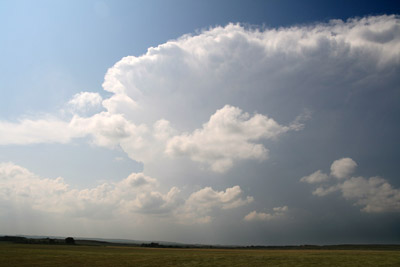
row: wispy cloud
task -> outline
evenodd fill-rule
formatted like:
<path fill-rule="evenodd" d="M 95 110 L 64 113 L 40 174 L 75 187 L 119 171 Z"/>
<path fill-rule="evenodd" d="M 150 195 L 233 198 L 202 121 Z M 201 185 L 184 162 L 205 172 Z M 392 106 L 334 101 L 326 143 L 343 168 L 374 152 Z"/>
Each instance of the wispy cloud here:
<path fill-rule="evenodd" d="M 246 215 L 244 218 L 245 221 L 268 221 L 277 219 L 282 218 L 288 211 L 288 207 L 286 206 L 282 206 L 284 207 L 277 207 L 273 208 L 273 212 L 272 213 L 268 213 L 253 211 Z"/>

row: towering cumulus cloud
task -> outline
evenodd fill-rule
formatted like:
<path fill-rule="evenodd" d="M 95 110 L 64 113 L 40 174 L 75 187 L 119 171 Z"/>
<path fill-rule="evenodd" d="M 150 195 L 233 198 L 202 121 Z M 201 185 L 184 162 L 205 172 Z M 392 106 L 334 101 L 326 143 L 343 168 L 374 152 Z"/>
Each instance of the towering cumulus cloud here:
<path fill-rule="evenodd" d="M 23 145 L 45 143 L 68 144 L 79 138 L 93 145 L 121 150 L 134 160 L 143 163 L 143 170 L 117 182 L 105 182 L 93 188 L 77 189 L 60 178 L 50 179 L 39 177 L 18 164 L 6 163 L 0 164 L 0 208 L 22 205 L 32 210 L 54 214 L 63 213 L 80 218 L 99 219 L 110 218 L 121 222 L 157 217 L 172 225 L 197 223 L 241 225 L 276 224 L 309 207 L 303 203 L 305 196 L 277 193 L 274 182 L 279 182 L 281 187 L 289 190 L 298 178 L 293 172 L 313 173 L 300 179 L 303 183 L 317 185 L 312 195 L 320 197 L 337 192 L 367 213 L 399 212 L 399 190 L 394 188 L 389 181 L 378 177 L 367 178 L 354 176 L 357 164 L 352 158 L 342 158 L 333 162 L 329 172 L 315 169 L 304 171 L 313 161 L 305 163 L 303 159 L 329 158 L 329 162 L 338 155 L 351 154 L 347 149 L 364 153 L 369 146 L 379 147 L 376 136 L 398 131 L 398 96 L 400 80 L 400 17 L 394 16 L 376 16 L 275 29 L 248 28 L 237 23 L 205 30 L 195 35 L 186 35 L 149 49 L 142 55 L 124 57 L 106 72 L 103 85 L 106 94 L 82 92 L 73 96 L 66 104 L 69 112 L 23 117 L 15 121 L 0 121 L 0 145 Z M 286 206 L 285 197 L 298 207 Z M 231 219 L 217 219 L 228 213 Z"/>

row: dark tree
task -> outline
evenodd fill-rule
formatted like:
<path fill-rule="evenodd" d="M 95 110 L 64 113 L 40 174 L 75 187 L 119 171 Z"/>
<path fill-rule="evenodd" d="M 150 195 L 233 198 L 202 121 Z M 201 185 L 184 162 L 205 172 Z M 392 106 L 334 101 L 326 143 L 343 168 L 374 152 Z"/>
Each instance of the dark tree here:
<path fill-rule="evenodd" d="M 75 243 L 75 242 L 74 238 L 70 237 L 68 237 L 65 239 L 65 243 L 68 244 L 74 245 Z"/>

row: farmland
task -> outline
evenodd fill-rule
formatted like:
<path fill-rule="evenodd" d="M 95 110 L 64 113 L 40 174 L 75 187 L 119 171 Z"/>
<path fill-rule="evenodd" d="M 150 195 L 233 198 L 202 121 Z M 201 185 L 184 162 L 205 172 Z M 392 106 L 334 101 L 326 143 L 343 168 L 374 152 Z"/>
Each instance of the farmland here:
<path fill-rule="evenodd" d="M 400 250 L 368 250 L 350 249 L 346 250 L 336 249 L 321 249 L 317 250 L 311 249 L 302 250 L 296 249 L 285 250 L 281 249 L 214 249 L 152 248 L 115 246 L 55 245 L 29 244 L 20 244 L 0 242 L 0 266 L 119 266 L 400 266 Z"/>

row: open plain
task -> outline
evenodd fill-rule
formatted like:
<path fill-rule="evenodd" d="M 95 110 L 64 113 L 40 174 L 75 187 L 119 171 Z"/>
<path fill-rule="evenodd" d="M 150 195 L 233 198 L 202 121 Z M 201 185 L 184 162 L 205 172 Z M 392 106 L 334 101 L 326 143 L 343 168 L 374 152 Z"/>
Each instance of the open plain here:
<path fill-rule="evenodd" d="M 354 267 L 361 266 L 400 266 L 400 250 L 360 250 L 356 249 L 346 250 L 306 250 L 292 249 L 288 250 L 278 249 L 189 249 L 163 248 L 122 247 L 114 246 L 83 246 L 24 244 L 1 243 L 0 248 L 0 266 L 87 266 L 322 266 L 350 266 Z"/>

